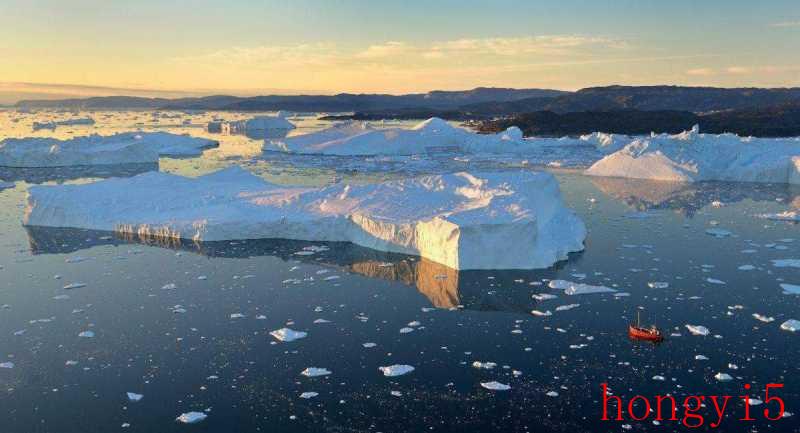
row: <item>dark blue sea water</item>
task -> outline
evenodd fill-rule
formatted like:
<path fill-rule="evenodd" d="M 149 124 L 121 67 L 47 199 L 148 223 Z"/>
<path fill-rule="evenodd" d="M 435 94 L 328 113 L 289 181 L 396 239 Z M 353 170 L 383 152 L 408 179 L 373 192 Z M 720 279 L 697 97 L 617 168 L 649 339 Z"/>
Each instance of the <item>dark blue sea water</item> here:
<path fill-rule="evenodd" d="M 26 228 L 21 225 L 27 182 L 81 181 L 105 176 L 95 172 L 71 175 L 38 173 L 39 178 L 16 174 L 16 187 L 0 191 L 0 358 L 13 368 L 0 368 L 0 433 L 198 432 L 471 432 L 510 431 L 557 432 L 690 431 L 676 421 L 637 421 L 601 422 L 601 382 L 626 401 L 636 395 L 672 395 L 681 402 L 687 395 L 747 395 L 763 400 L 766 383 L 785 384 L 777 393 L 795 416 L 764 422 L 762 409 L 777 410 L 774 403 L 752 407 L 753 421 L 738 421 L 745 409 L 741 399 L 731 401 L 718 431 L 800 431 L 800 381 L 798 363 L 799 334 L 779 329 L 784 320 L 800 318 L 800 297 L 783 293 L 780 283 L 800 284 L 799 268 L 773 266 L 772 260 L 800 258 L 800 225 L 758 218 L 759 213 L 783 211 L 800 203 L 800 190 L 784 186 L 733 184 L 688 185 L 587 178 L 573 173 L 556 173 L 567 205 L 577 210 L 589 229 L 586 250 L 550 269 L 534 271 L 456 271 L 413 257 L 380 253 L 350 245 L 273 240 L 211 243 L 153 243 L 96 232 Z M 626 326 L 637 314 L 667 332 L 668 340 L 658 345 L 629 341 Z M 611 287 L 616 293 L 569 296 L 546 285 L 551 278 Z M 279 343 L 269 332 L 284 327 L 309 333 L 306 339 Z M 416 369 L 401 377 L 384 377 L 378 367 L 404 363 Z M 177 423 L 174 418 L 188 411 L 204 412 L 208 418 L 193 426 Z M 299 374 L 308 367 L 328 368 L 330 375 L 310 378 Z M 710 404 L 701 410 L 705 431 L 716 417 Z M 692 336 L 686 324 L 707 326 L 709 336 Z M 480 384 L 495 381 L 511 386 L 507 391 L 490 391 Z M 537 301 L 533 294 L 556 294 L 556 299 Z M 720 383 L 714 375 L 727 372 L 734 380 Z M 491 369 L 473 367 L 474 361 L 496 363 Z M 144 395 L 140 402 L 129 402 L 126 392 Z M 711 236 L 707 229 L 724 229 L 730 234 Z M 532 316 L 531 310 L 550 311 L 551 316 Z M 775 319 L 767 323 L 753 317 L 754 313 Z M 319 393 L 311 399 L 300 398 L 303 392 Z"/>

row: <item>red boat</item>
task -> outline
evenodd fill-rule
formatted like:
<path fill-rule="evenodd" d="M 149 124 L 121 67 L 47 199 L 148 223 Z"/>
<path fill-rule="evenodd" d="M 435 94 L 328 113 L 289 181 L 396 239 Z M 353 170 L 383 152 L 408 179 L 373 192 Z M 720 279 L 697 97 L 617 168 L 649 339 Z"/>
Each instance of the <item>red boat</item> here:
<path fill-rule="evenodd" d="M 629 324 L 629 337 L 632 339 L 642 340 L 654 342 L 660 342 L 664 340 L 663 334 L 657 328 L 654 324 L 649 327 L 644 327 L 640 325 L 639 317 L 639 313 L 637 312 L 637 324 Z"/>

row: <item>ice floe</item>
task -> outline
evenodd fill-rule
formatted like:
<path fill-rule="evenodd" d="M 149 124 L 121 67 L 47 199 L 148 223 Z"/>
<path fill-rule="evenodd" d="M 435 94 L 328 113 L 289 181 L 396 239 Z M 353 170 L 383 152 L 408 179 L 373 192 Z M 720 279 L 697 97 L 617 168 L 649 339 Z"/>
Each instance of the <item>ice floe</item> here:
<path fill-rule="evenodd" d="M 122 232 L 155 237 L 192 239 L 198 241 L 269 238 L 327 241 L 348 241 L 373 249 L 421 256 L 455 269 L 527 269 L 548 267 L 571 252 L 582 250 L 587 229 L 575 213 L 564 206 L 556 180 L 551 174 L 526 171 L 510 173 L 462 173 L 427 176 L 366 185 L 336 184 L 323 188 L 285 187 L 271 184 L 237 166 L 197 178 L 189 178 L 155 171 L 130 178 L 110 179 L 82 185 L 33 186 L 29 190 L 25 224 L 32 226 L 67 227 Z"/>
<path fill-rule="evenodd" d="M 605 286 L 585 284 L 586 283 L 578 283 L 565 280 L 552 280 L 547 284 L 551 288 L 564 290 L 564 295 L 579 295 L 601 293 L 609 293 L 616 292 L 616 290 Z"/>
<path fill-rule="evenodd" d="M 772 260 L 772 263 L 774 267 L 785 267 L 800 268 L 800 259 L 778 259 L 776 260 Z"/>
<path fill-rule="evenodd" d="M 201 412 L 197 412 L 193 411 L 191 412 L 183 413 L 176 418 L 176 421 L 181 423 L 188 424 L 193 424 L 201 422 L 207 418 L 207 414 Z"/>
<path fill-rule="evenodd" d="M 324 368 L 308 367 L 301 372 L 301 375 L 308 377 L 315 377 L 324 376 L 332 374 L 331 371 Z"/>
<path fill-rule="evenodd" d="M 399 376 L 407 374 L 414 371 L 414 367 L 409 365 L 396 364 L 388 366 L 382 366 L 377 369 L 382 372 L 384 376 L 391 377 Z"/>
<path fill-rule="evenodd" d="M 144 396 L 141 394 L 139 394 L 131 392 L 127 392 L 127 397 L 129 401 L 134 402 L 139 402 Z"/>
<path fill-rule="evenodd" d="M 300 339 L 305 338 L 308 334 L 305 332 L 292 330 L 292 329 L 286 327 L 276 330 L 270 332 L 270 335 L 280 341 L 285 342 L 291 342 Z"/>
<path fill-rule="evenodd" d="M 483 388 L 494 391 L 506 391 L 511 389 L 511 386 L 506 384 L 501 383 L 496 381 L 491 381 L 489 382 L 481 382 L 480 384 Z"/>
<path fill-rule="evenodd" d="M 734 379 L 733 378 L 732 376 L 726 373 L 718 372 L 714 377 L 717 381 L 724 382 L 730 381 Z"/>
<path fill-rule="evenodd" d="M 800 138 L 773 139 L 742 137 L 732 134 L 713 135 L 700 133 L 696 125 L 692 130 L 674 135 L 663 134 L 636 138 L 621 149 L 596 162 L 586 171 L 587 175 L 685 182 L 706 181 L 734 181 L 800 184 Z"/>
<path fill-rule="evenodd" d="M 800 285 L 791 284 L 787 283 L 781 283 L 780 286 L 783 290 L 784 295 L 785 294 L 794 295 L 800 295 Z"/>
<path fill-rule="evenodd" d="M 63 140 L 52 138 L 10 138 L 0 141 L 0 166 L 13 167 L 45 167 L 135 164 L 150 164 L 157 163 L 160 156 L 188 156 L 199 155 L 203 149 L 218 146 L 217 142 L 211 140 L 162 132 L 128 132 L 108 136 L 92 135 Z"/>
<path fill-rule="evenodd" d="M 701 336 L 706 336 L 710 334 L 710 332 L 708 328 L 704 326 L 700 325 L 696 325 L 686 324 L 686 328 L 688 329 L 691 334 Z"/>
<path fill-rule="evenodd" d="M 780 327 L 783 331 L 784 330 L 792 332 L 797 332 L 800 328 L 800 320 L 793 319 L 789 319 L 781 324 Z"/>

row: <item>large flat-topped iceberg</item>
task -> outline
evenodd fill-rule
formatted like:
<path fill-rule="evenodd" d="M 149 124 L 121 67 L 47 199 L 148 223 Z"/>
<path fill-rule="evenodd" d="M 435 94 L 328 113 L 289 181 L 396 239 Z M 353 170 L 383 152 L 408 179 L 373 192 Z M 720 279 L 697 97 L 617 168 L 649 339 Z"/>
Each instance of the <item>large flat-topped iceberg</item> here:
<path fill-rule="evenodd" d="M 399 128 L 375 129 L 366 124 L 357 122 L 340 124 L 318 132 L 279 140 L 270 140 L 265 143 L 265 149 L 305 154 L 348 155 L 409 155 L 442 152 L 487 153 L 514 153 L 531 145 L 522 139 L 522 132 L 516 126 L 497 134 L 476 134 L 462 128 L 455 127 L 438 118 L 431 118 L 409 129 Z"/>
<path fill-rule="evenodd" d="M 734 181 L 800 184 L 800 138 L 778 139 L 763 139 L 727 134 L 715 135 L 699 133 L 699 129 L 696 125 L 692 130 L 676 135 L 657 135 L 635 139 L 621 149 L 596 162 L 585 172 L 587 175 L 686 182 L 701 181 Z"/>
<path fill-rule="evenodd" d="M 106 136 L 94 135 L 62 140 L 51 138 L 11 138 L 0 141 L 0 166 L 11 167 L 53 167 L 126 164 L 157 163 L 160 155 L 185 156 L 199 155 L 205 149 L 217 146 L 217 142 L 206 139 L 160 132 L 142 133 L 130 132 Z"/>
<path fill-rule="evenodd" d="M 527 172 L 436 175 L 368 185 L 337 184 L 323 188 L 284 187 L 272 184 L 239 168 L 235 167 L 197 178 L 188 178 L 155 171 L 126 179 L 113 179 L 82 185 L 34 186 L 29 191 L 25 224 L 32 226 L 65 227 L 124 232 L 208 241 L 239 239 L 277 238 L 320 241 L 347 241 L 378 250 L 418 255 L 456 269 L 516 269 L 545 268 L 566 257 L 569 252 L 582 250 L 586 231 L 583 222 L 563 204 L 555 177 L 547 173 Z"/>
<path fill-rule="evenodd" d="M 259 116 L 246 120 L 242 120 L 227 122 L 219 122 L 219 125 L 213 122 L 209 124 L 208 128 L 210 132 L 220 132 L 228 134 L 243 134 L 253 138 L 263 139 L 268 138 L 278 138 L 283 137 L 290 131 L 295 129 L 295 125 L 285 118 L 283 113 L 279 113 L 275 116 Z"/>

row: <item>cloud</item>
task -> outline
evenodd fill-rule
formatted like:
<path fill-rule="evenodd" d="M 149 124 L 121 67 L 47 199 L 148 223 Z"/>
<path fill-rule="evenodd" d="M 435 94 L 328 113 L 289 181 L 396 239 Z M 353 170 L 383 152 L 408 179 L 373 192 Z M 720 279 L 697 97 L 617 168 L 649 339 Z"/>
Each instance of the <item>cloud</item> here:
<path fill-rule="evenodd" d="M 691 69 L 686 71 L 687 76 L 688 75 L 697 76 L 712 76 L 716 74 L 716 71 L 710 68 L 694 68 L 696 69 Z"/>
<path fill-rule="evenodd" d="M 770 24 L 770 27 L 782 28 L 793 27 L 800 27 L 800 21 L 786 21 L 782 22 L 778 22 Z"/>
<path fill-rule="evenodd" d="M 725 69 L 725 72 L 729 74 L 737 75 L 741 75 L 753 73 L 753 68 L 749 67 L 739 66 L 730 66 Z"/>
<path fill-rule="evenodd" d="M 600 37 L 591 37 L 575 35 L 549 35 L 545 36 L 513 37 L 499 38 L 459 39 L 434 43 L 428 52 L 428 56 L 441 57 L 452 55 L 485 55 L 508 56 L 549 55 L 562 56 L 576 53 L 587 48 L 603 48 L 620 49 L 625 48 L 629 45 L 623 41 Z"/>
<path fill-rule="evenodd" d="M 372 59 L 392 57 L 398 56 L 416 51 L 416 49 L 410 45 L 404 42 L 394 41 L 390 41 L 382 44 L 374 45 L 369 46 L 366 50 L 356 53 L 355 57 L 359 58 Z"/>

